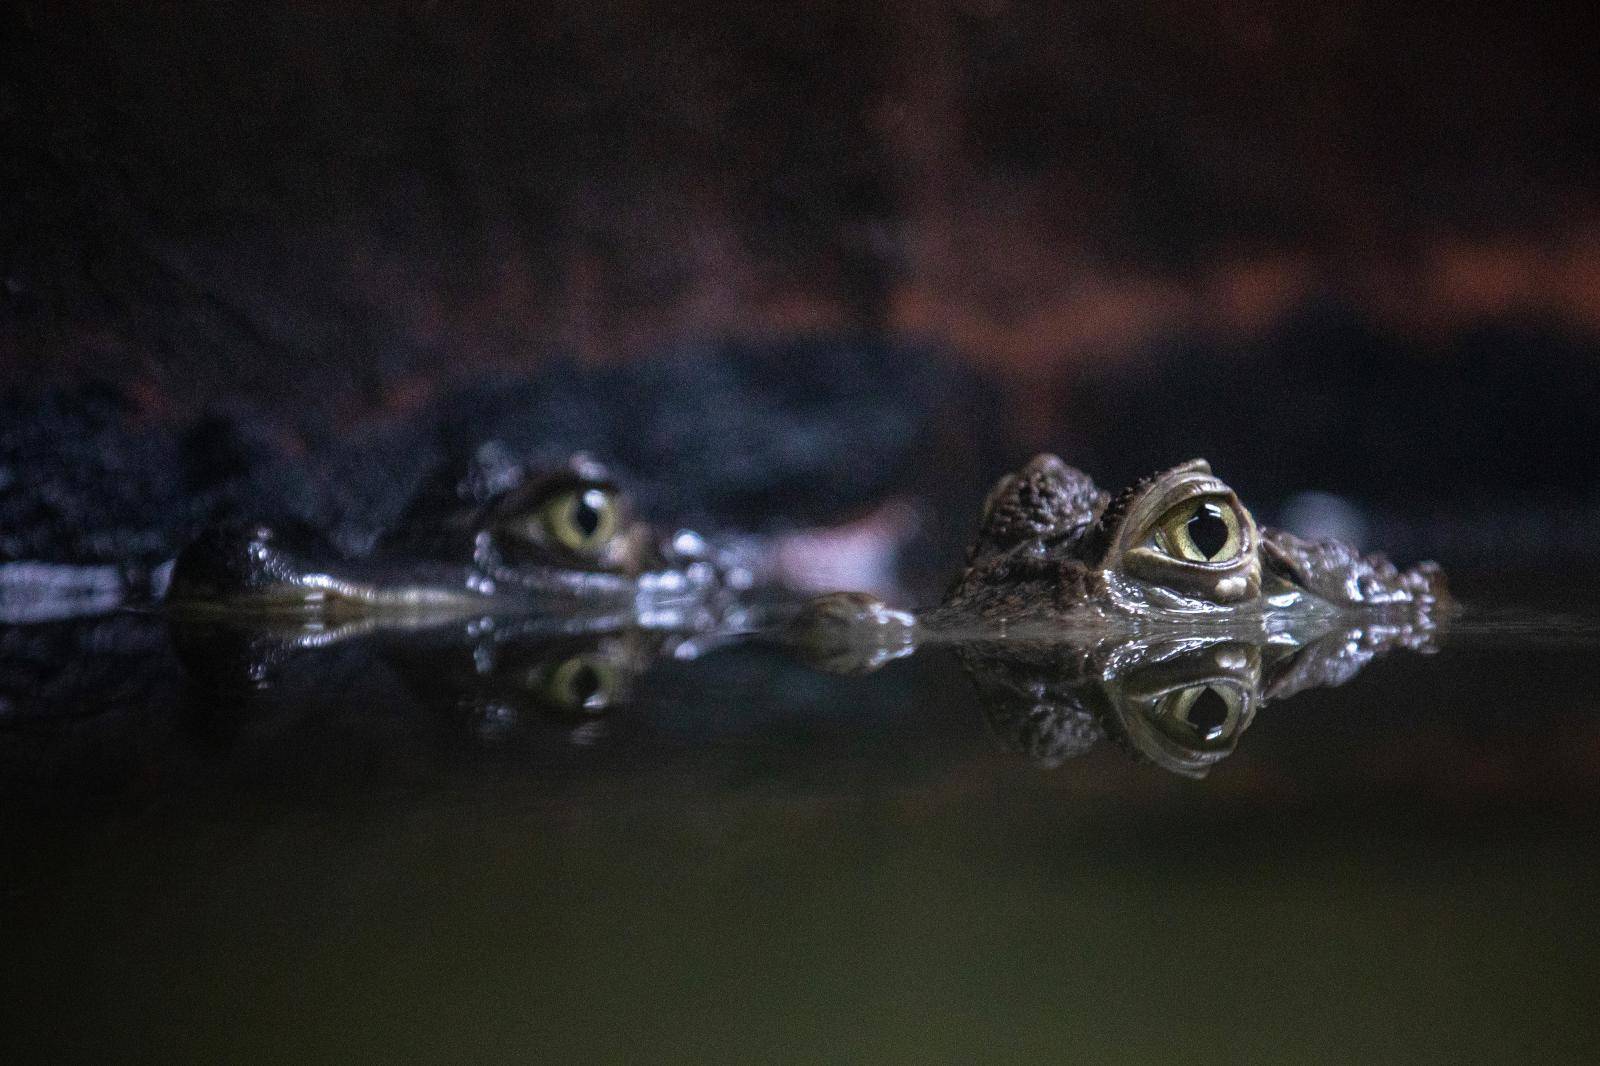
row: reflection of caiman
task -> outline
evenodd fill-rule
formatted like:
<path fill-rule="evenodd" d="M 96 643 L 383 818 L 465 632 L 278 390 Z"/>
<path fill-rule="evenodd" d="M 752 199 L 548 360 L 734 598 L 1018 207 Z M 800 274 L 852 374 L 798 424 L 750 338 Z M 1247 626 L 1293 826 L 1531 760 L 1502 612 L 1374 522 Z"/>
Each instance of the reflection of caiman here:
<path fill-rule="evenodd" d="M 231 616 L 284 614 L 332 622 L 363 618 L 393 625 L 409 620 L 425 625 L 452 616 L 532 612 L 571 619 L 573 629 L 596 629 L 635 623 L 696 627 L 721 620 L 729 607 L 730 565 L 697 536 L 684 532 L 663 540 L 631 515 L 625 498 L 599 467 L 580 461 L 571 469 L 532 476 L 481 501 L 453 499 L 420 508 L 368 556 L 347 558 L 313 541 L 264 526 L 211 530 L 178 556 L 166 602 L 177 613 Z"/>
<path fill-rule="evenodd" d="M 1435 612 L 1446 600 L 1443 576 L 1431 562 L 1401 572 L 1380 555 L 1363 555 L 1340 542 L 1303 540 L 1285 532 L 1260 529 L 1233 492 L 1199 459 L 1144 480 L 1112 498 L 1054 456 L 1042 455 L 999 482 L 991 492 L 968 565 L 940 606 L 917 617 L 860 594 L 838 593 L 811 602 L 789 629 L 789 640 L 816 663 L 844 672 L 871 669 L 931 642 L 954 644 L 975 681 L 997 733 L 1050 764 L 1109 733 L 1170 770 L 1197 775 L 1229 751 L 1264 700 L 1346 680 L 1376 655 L 1396 646 L 1426 648 L 1437 628 Z"/>
<path fill-rule="evenodd" d="M 427 704 L 489 738 L 520 723 L 570 721 L 579 740 L 600 728 L 595 717 L 627 702 L 638 679 L 661 657 L 691 658 L 705 646 L 755 623 L 761 596 L 747 593 L 759 578 L 765 543 L 734 541 L 713 545 L 685 530 L 663 538 L 634 516 L 628 498 L 597 464 L 578 458 L 568 468 L 533 472 L 519 468 L 512 483 L 428 494 L 367 556 L 346 557 L 311 539 L 264 527 L 210 530 L 178 557 L 165 604 L 175 644 L 191 676 L 207 686 L 247 698 L 247 691 L 327 682 L 343 656 L 385 662 Z"/>
<path fill-rule="evenodd" d="M 1243 640 L 1204 631 L 1184 636 L 1125 637 L 1095 643 L 975 642 L 961 644 L 957 652 L 974 682 L 989 725 L 1004 745 L 1049 768 L 1083 752 L 1108 735 L 1132 754 L 1176 773 L 1197 778 L 1232 751 L 1263 705 L 1314 687 L 1342 685 L 1376 657 L 1398 646 L 1430 652 L 1434 633 L 1430 625 L 1337 626 L 1309 639 L 1306 632 Z"/>
<path fill-rule="evenodd" d="M 631 628 L 574 632 L 565 618 L 529 616 L 436 620 L 430 625 L 395 625 L 395 619 L 373 617 L 309 626 L 300 618 L 257 615 L 212 618 L 176 617 L 172 624 L 173 642 L 191 678 L 227 703 L 252 702 L 252 693 L 324 684 L 337 677 L 340 655 L 360 663 L 380 662 L 402 678 L 423 704 L 488 740 L 533 721 L 570 726 L 577 741 L 594 734 L 599 716 L 629 703 L 640 680 L 659 659 L 691 659 L 716 640 L 677 632 Z M 266 697 L 282 703 L 283 692 Z"/>

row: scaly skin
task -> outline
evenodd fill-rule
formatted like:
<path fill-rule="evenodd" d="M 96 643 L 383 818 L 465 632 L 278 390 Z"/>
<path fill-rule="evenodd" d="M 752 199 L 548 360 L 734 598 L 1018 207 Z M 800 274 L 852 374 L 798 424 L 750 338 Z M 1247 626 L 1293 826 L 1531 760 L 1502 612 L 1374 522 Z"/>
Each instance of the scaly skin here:
<path fill-rule="evenodd" d="M 785 634 L 788 645 L 820 668 L 847 673 L 871 670 L 929 643 L 952 644 L 973 679 L 990 725 L 1005 745 L 1051 767 L 1109 735 L 1133 753 L 1177 773 L 1198 777 L 1230 752 L 1263 703 L 1313 687 L 1343 684 L 1377 656 L 1398 647 L 1430 651 L 1447 596 L 1442 573 L 1430 562 L 1402 572 L 1380 555 L 1363 555 L 1348 546 L 1259 528 L 1233 492 L 1199 459 L 1142 480 L 1113 498 L 1055 456 L 1041 455 L 999 481 L 989 495 L 967 565 L 940 606 L 921 615 L 895 610 L 862 593 L 835 593 L 807 603 Z"/>
<path fill-rule="evenodd" d="M 987 501 L 982 525 L 964 570 L 941 606 L 923 619 L 929 629 L 1080 626 L 1094 628 L 1131 623 L 1190 623 L 1202 620 L 1271 625 L 1318 614 L 1427 609 L 1447 599 L 1443 575 L 1431 562 L 1401 572 L 1380 555 L 1364 555 L 1337 541 L 1305 541 L 1286 532 L 1260 528 L 1229 487 L 1213 476 L 1205 460 L 1194 460 L 1138 482 L 1112 499 L 1084 475 L 1052 455 L 1040 455 L 996 484 Z M 1171 516 L 1199 503 L 1215 507 L 1225 521 L 1214 533 L 1236 526 L 1231 546 L 1209 559 L 1184 558 L 1170 544 Z"/>
<path fill-rule="evenodd" d="M 1365 555 L 1339 541 L 1306 541 L 1286 532 L 1260 528 L 1235 494 L 1198 459 L 1146 478 L 1113 497 L 1053 455 L 1045 454 L 1000 479 L 986 499 L 981 526 L 965 567 L 940 606 L 917 617 L 858 593 L 837 593 L 808 603 L 788 632 L 794 645 L 838 664 L 903 655 L 919 641 L 1010 638 L 1095 641 L 1109 634 L 1161 628 L 1221 627 L 1238 636 L 1308 633 L 1313 638 L 1341 621 L 1383 622 L 1414 629 L 1432 629 L 1434 612 L 1449 604 L 1443 574 L 1432 562 L 1401 571 L 1380 554 Z"/>
<path fill-rule="evenodd" d="M 966 565 L 940 606 L 916 616 L 859 593 L 836 593 L 807 603 L 786 634 L 791 645 L 825 668 L 844 671 L 872 669 L 931 640 L 959 644 L 1000 640 L 1029 641 L 1085 648 L 1158 632 L 1303 647 L 1342 627 L 1413 636 L 1431 634 L 1448 599 L 1442 572 L 1431 562 L 1401 572 L 1380 554 L 1365 555 L 1338 541 L 1306 541 L 1286 532 L 1260 528 L 1235 494 L 1198 458 L 1142 480 L 1113 497 L 1054 455 L 1041 455 L 997 483 L 986 500 L 981 524 Z"/>
<path fill-rule="evenodd" d="M 210 530 L 178 556 L 166 601 L 169 611 L 188 616 L 282 615 L 313 618 L 323 623 L 379 618 L 389 625 L 424 624 L 454 616 L 533 613 L 570 619 L 574 630 L 654 623 L 691 628 L 723 622 L 731 603 L 724 571 L 702 540 L 685 533 L 663 542 L 631 514 L 625 497 L 596 465 L 578 460 L 571 469 L 533 473 L 482 501 L 452 498 L 423 505 L 369 556 L 346 559 L 309 536 L 263 526 Z"/>

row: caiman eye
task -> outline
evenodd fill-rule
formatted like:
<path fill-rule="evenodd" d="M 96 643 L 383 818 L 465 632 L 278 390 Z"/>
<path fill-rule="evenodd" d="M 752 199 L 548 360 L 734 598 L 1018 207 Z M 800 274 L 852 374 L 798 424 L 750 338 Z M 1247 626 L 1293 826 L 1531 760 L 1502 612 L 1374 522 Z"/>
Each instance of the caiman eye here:
<path fill-rule="evenodd" d="M 542 695 L 552 705 L 568 712 L 600 713 L 609 708 L 615 700 L 619 690 L 619 676 L 615 668 L 605 660 L 591 655 L 577 655 L 563 661 L 546 675 L 540 688 Z"/>
<path fill-rule="evenodd" d="M 1171 557 L 1191 562 L 1218 563 L 1230 561 L 1239 553 L 1241 543 L 1240 520 L 1234 507 L 1225 496 L 1204 496 L 1174 506 L 1158 521 L 1153 538 L 1156 547 Z"/>
<path fill-rule="evenodd" d="M 1228 738 L 1235 731 L 1243 706 L 1243 698 L 1238 690 L 1228 684 L 1195 685 L 1170 693 L 1162 698 L 1156 711 L 1165 731 L 1181 742 L 1195 742 L 1208 743 Z"/>
<path fill-rule="evenodd" d="M 608 543 L 616 533 L 619 525 L 619 508 L 617 494 L 611 490 L 596 486 L 579 486 L 554 494 L 539 507 L 539 520 L 550 537 L 563 547 L 582 554 L 595 554 Z"/>

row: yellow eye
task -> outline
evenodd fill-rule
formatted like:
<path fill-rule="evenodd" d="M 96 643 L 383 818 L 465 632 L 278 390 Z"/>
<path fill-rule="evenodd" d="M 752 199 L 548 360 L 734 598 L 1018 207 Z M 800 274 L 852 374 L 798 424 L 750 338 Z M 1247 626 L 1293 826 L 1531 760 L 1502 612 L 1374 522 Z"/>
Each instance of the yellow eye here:
<path fill-rule="evenodd" d="M 1243 700 L 1238 690 L 1229 685 L 1214 684 L 1192 686 L 1172 693 L 1162 698 L 1158 708 L 1159 721 L 1165 731 L 1181 742 L 1188 743 L 1196 742 L 1209 743 L 1229 738 L 1235 731 L 1243 705 Z"/>
<path fill-rule="evenodd" d="M 619 526 L 618 504 L 615 492 L 596 486 L 581 486 L 555 494 L 540 507 L 539 520 L 550 537 L 566 549 L 583 554 L 597 554 L 615 535 Z"/>
<path fill-rule="evenodd" d="M 1192 562 L 1209 563 L 1228 562 L 1238 555 L 1241 545 L 1240 520 L 1234 507 L 1225 496 L 1205 496 L 1176 505 L 1164 515 L 1156 527 L 1153 539 L 1156 546 L 1170 557 Z"/>
<path fill-rule="evenodd" d="M 599 713 L 609 708 L 616 699 L 619 689 L 618 673 L 611 664 L 600 658 L 588 655 L 577 655 L 563 661 L 544 678 L 541 688 L 542 694 L 549 703 L 563 710 L 574 712 Z"/>

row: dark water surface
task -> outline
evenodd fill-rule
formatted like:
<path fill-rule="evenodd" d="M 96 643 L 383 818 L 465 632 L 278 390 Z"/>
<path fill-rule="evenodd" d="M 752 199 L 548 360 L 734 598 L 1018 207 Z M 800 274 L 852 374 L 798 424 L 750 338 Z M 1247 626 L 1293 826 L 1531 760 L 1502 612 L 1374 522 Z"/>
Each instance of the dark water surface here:
<path fill-rule="evenodd" d="M 588 719 L 445 696 L 430 678 L 354 647 L 299 660 L 268 693 L 222 695 L 184 675 L 160 640 L 110 666 L 98 691 L 127 693 L 98 713 L 30 715 L 13 701 L 0 743 L 6 802 L 0 932 L 8 1061 L 664 1061 L 1589 1062 L 1600 1058 L 1600 860 L 1600 636 L 1576 598 L 1527 611 L 1470 612 L 1437 655 L 1391 654 L 1348 683 L 1267 704 L 1230 754 L 1197 781 L 1134 760 L 1108 740 L 1050 770 L 998 744 L 954 655 L 935 649 L 858 678 L 817 674 L 761 647 L 726 647 L 653 668 L 624 707 Z"/>

